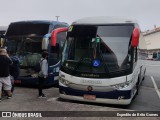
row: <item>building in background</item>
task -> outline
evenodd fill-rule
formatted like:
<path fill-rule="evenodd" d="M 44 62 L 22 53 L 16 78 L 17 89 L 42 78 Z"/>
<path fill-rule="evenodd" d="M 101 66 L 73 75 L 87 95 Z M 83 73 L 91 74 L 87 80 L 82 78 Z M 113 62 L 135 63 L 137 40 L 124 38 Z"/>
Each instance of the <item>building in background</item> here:
<path fill-rule="evenodd" d="M 148 58 L 153 59 L 151 58 L 155 59 L 160 60 L 160 27 L 157 28 L 155 25 L 155 28 L 153 30 L 149 30 L 145 32 L 144 31 L 144 35 L 143 33 L 146 45 L 146 49 L 147 47 L 146 51 L 148 55 Z"/>

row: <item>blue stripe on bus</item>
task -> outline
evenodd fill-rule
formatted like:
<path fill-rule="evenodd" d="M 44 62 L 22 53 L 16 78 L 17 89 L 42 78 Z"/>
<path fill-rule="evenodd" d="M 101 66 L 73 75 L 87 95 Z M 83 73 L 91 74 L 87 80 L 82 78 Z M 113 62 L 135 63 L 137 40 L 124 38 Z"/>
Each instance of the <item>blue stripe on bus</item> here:
<path fill-rule="evenodd" d="M 92 95 L 96 95 L 96 98 L 100 98 L 113 99 L 119 99 L 117 98 L 123 96 L 124 98 L 122 99 L 130 99 L 131 97 L 131 90 L 117 90 L 106 92 L 101 92 L 91 91 L 93 92 L 78 90 L 67 87 L 59 86 L 59 90 L 60 92 L 62 91 L 66 93 L 66 95 L 81 96 L 83 96 L 85 94 Z"/>
<path fill-rule="evenodd" d="M 38 84 L 38 78 L 28 77 L 20 77 L 16 79 L 15 82 L 18 86 L 19 85 L 26 86 L 24 85 L 29 86 L 37 86 Z M 44 84 L 46 84 L 43 86 L 51 86 L 55 84 L 58 84 L 58 80 L 54 80 L 54 77 L 58 76 L 58 74 L 54 74 L 56 75 L 49 75 L 48 79 L 46 80 Z M 19 83 L 17 83 L 18 80 Z"/>

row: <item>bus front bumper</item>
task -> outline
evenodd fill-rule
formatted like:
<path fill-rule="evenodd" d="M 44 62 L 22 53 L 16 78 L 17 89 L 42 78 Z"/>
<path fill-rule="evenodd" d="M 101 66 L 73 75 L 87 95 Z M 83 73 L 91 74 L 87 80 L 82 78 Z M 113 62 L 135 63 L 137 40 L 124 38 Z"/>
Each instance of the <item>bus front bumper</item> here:
<path fill-rule="evenodd" d="M 130 104 L 133 97 L 131 94 L 132 94 L 132 90 L 117 90 L 106 92 L 87 91 L 73 89 L 68 87 L 60 86 L 59 87 L 60 97 L 66 99 L 80 101 L 91 102 L 100 103 L 113 104 L 126 105 Z"/>
<path fill-rule="evenodd" d="M 119 100 L 115 99 L 111 99 L 97 98 L 94 100 L 88 100 L 83 98 L 83 96 L 74 96 L 70 95 L 60 94 L 60 98 L 71 100 L 80 101 L 86 102 L 101 103 L 109 104 L 122 105 L 127 105 L 131 103 L 131 99 L 123 99 Z"/>

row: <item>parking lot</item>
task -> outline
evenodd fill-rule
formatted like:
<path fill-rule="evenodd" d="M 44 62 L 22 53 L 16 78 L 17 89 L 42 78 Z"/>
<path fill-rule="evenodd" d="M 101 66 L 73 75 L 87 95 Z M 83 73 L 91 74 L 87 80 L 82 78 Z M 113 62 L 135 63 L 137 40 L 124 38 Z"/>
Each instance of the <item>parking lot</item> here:
<path fill-rule="evenodd" d="M 160 111 L 160 93 L 159 95 L 160 87 L 160 62 L 158 61 L 145 61 L 147 66 L 147 70 L 145 79 L 142 83 L 140 88 L 139 95 L 132 101 L 131 105 L 127 106 L 119 106 L 115 105 L 99 104 L 82 102 L 78 102 L 67 100 L 65 100 L 59 99 L 59 92 L 57 87 L 54 87 L 46 89 L 43 91 L 46 93 L 47 97 L 46 99 L 41 99 L 37 98 L 38 90 L 35 88 L 30 88 L 16 87 L 12 99 L 3 99 L 1 103 L 0 104 L 0 111 L 62 111 L 61 113 L 63 114 L 63 111 L 156 111 Z M 58 117 L 57 119 L 73 119 L 71 118 L 61 117 L 63 118 Z M 159 118 L 153 117 L 151 118 L 153 119 L 157 119 Z M 139 118 L 142 119 L 149 119 L 148 117 L 146 118 Z M 98 119 L 92 117 L 92 119 Z M 101 119 L 106 119 L 104 118 L 98 118 Z M 133 118 L 136 119 L 140 119 L 138 118 Z M 83 119 L 81 118 L 79 117 L 79 119 Z M 88 119 L 90 118 L 85 118 Z"/>

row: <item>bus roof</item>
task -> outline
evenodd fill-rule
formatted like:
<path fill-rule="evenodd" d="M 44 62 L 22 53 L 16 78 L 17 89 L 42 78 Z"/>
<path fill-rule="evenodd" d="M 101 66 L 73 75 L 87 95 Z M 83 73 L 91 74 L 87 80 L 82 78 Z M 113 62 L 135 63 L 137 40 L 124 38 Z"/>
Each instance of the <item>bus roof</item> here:
<path fill-rule="evenodd" d="M 19 21 L 10 23 L 10 24 L 6 32 L 5 37 L 21 36 L 28 36 L 34 34 L 36 35 L 34 36 L 43 36 L 47 34 L 52 32 L 52 30 L 56 29 L 54 28 L 63 27 L 67 27 L 70 25 L 66 24 L 68 23 L 55 21 L 43 20 L 29 20 L 25 21 Z"/>
<path fill-rule="evenodd" d="M 0 26 L 0 35 L 5 33 L 8 27 L 9 26 Z"/>
<path fill-rule="evenodd" d="M 80 19 L 72 23 L 72 25 L 88 25 L 86 24 L 90 25 L 99 24 L 104 24 L 102 25 L 107 24 L 122 24 L 133 23 L 133 24 L 138 22 L 136 20 L 123 18 L 117 17 L 102 16 L 98 16 L 100 17 L 89 17 Z"/>
<path fill-rule="evenodd" d="M 20 21 L 10 23 L 12 24 L 18 24 L 31 23 L 36 24 L 37 23 L 50 24 L 54 25 L 58 24 L 62 24 L 68 26 L 68 24 L 64 22 L 53 21 L 45 20 L 27 20 L 25 21 Z"/>

